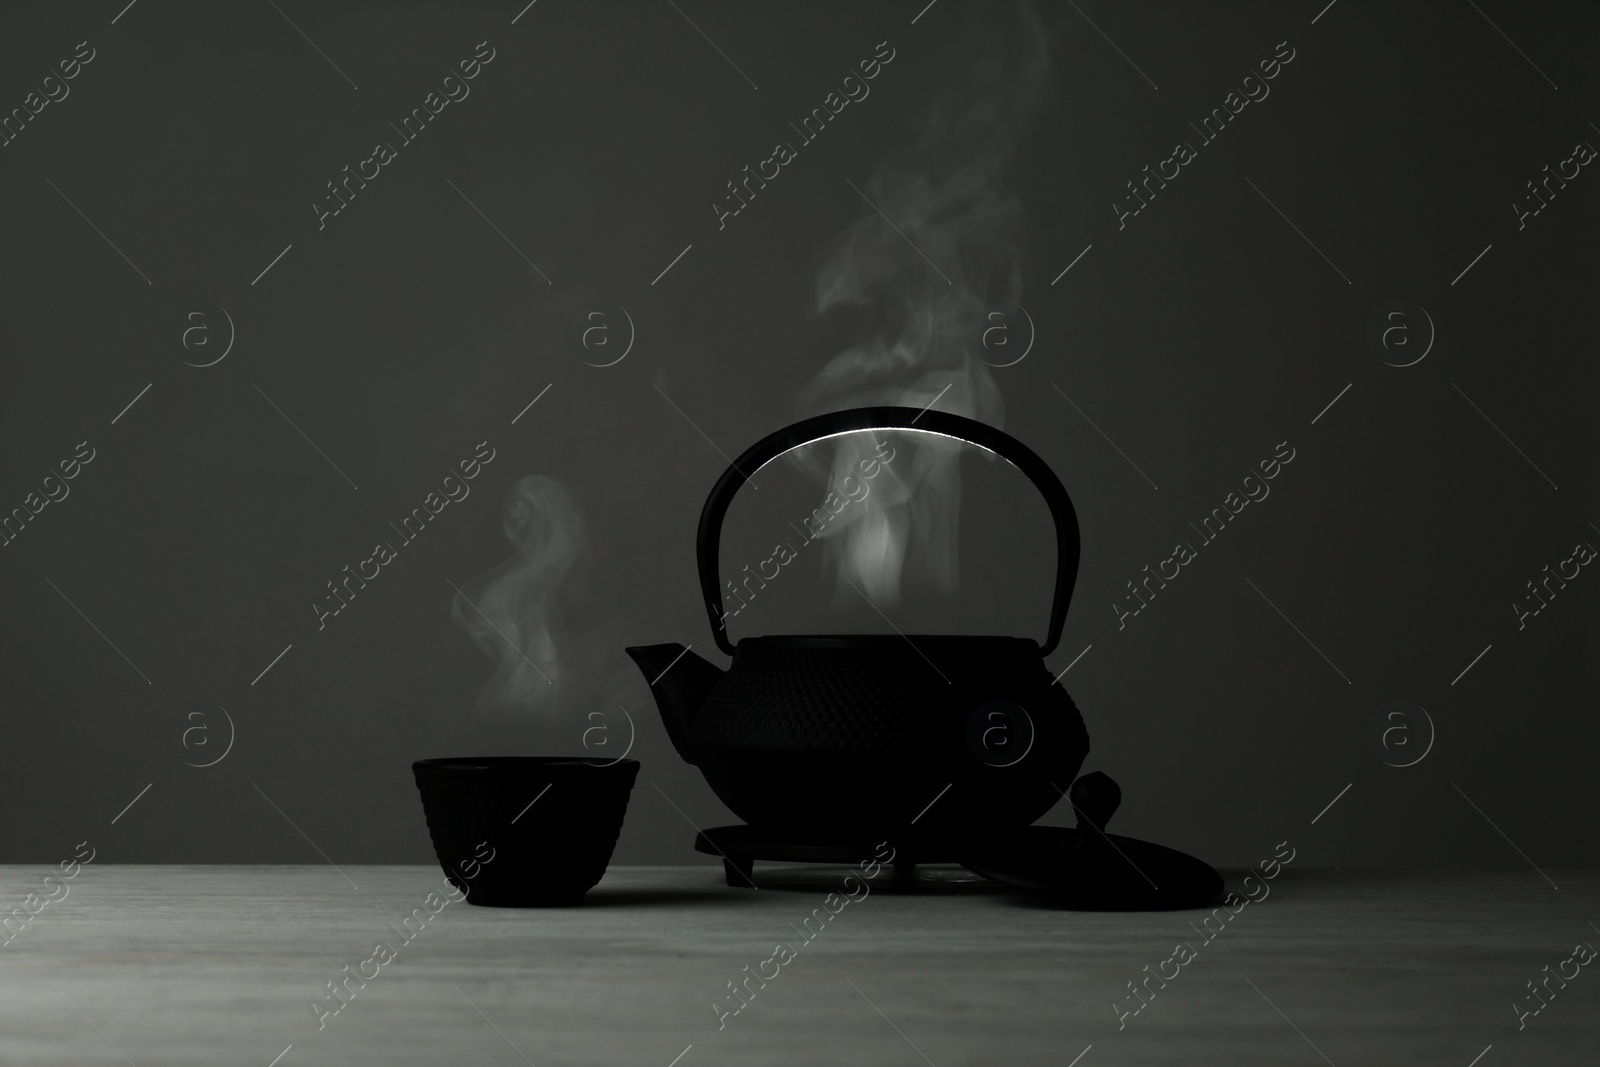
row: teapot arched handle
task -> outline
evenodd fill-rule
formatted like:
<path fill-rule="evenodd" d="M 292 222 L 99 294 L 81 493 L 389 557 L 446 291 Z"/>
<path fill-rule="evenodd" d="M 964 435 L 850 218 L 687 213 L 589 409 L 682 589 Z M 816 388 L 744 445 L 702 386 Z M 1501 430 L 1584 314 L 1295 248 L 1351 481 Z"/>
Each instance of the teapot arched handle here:
<path fill-rule="evenodd" d="M 701 587 L 716 644 L 730 656 L 735 650 L 726 633 L 719 579 L 720 538 L 724 519 L 737 491 L 766 464 L 801 446 L 844 434 L 876 429 L 919 432 L 956 439 L 980 447 L 1009 462 L 1032 482 L 1046 501 L 1056 528 L 1057 568 L 1049 627 L 1040 655 L 1049 655 L 1059 643 L 1076 577 L 1080 553 L 1080 537 L 1075 509 L 1063 484 L 1047 464 L 1027 446 L 997 428 L 951 413 L 896 406 L 875 406 L 831 412 L 790 425 L 755 443 L 733 461 L 711 490 L 702 511 L 697 535 L 697 560 Z"/>

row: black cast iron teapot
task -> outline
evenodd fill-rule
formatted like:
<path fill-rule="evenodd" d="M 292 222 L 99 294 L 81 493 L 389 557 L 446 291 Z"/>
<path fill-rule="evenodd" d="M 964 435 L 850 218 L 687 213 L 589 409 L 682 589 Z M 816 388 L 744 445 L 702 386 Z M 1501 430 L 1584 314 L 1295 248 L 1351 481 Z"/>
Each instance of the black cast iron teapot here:
<path fill-rule="evenodd" d="M 1065 795 L 1090 748 L 1086 729 L 1070 697 L 1052 678 L 1043 660 L 1058 645 L 1076 575 L 1080 546 L 1076 512 L 1060 480 L 1032 450 L 998 429 L 951 413 L 888 406 L 846 410 L 811 418 L 773 433 L 743 452 L 714 485 L 701 513 L 697 545 L 699 577 L 716 644 L 734 660 L 725 672 L 677 643 L 627 648 L 649 682 L 668 734 L 680 756 L 700 768 L 714 792 L 737 816 L 756 826 L 824 832 L 890 832 L 916 824 L 917 831 L 966 831 L 1029 825 Z M 805 443 L 870 430 L 924 433 L 968 442 L 1005 459 L 1031 480 L 1046 500 L 1055 523 L 1058 561 L 1049 627 L 1043 646 L 1026 637 L 894 635 L 747 636 L 734 645 L 726 634 L 718 565 L 722 523 L 735 494 L 761 467 Z"/>

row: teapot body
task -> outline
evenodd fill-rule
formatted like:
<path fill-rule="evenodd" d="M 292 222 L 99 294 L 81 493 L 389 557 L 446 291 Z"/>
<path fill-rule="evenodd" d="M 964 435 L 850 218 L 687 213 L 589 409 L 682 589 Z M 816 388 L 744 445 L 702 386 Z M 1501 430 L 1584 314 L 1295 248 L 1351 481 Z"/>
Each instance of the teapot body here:
<path fill-rule="evenodd" d="M 891 830 L 915 823 L 921 831 L 1031 825 L 1065 794 L 1089 750 L 1087 731 L 1068 693 L 1053 682 L 1033 639 L 1003 637 L 841 635 L 755 637 L 739 641 L 731 668 L 715 681 L 693 720 L 691 734 L 696 761 L 713 790 L 734 813 L 752 825 L 820 834 Z"/>

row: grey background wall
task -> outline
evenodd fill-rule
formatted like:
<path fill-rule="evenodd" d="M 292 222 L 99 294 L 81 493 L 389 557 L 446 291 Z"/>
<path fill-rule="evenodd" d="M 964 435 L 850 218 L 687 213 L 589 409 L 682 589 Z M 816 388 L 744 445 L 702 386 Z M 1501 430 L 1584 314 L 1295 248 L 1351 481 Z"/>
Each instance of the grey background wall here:
<path fill-rule="evenodd" d="M 841 232 L 898 242 L 863 196 L 929 129 L 930 110 L 989 56 L 1018 56 L 1029 32 L 1014 9 L 965 5 L 517 4 L 112 3 L 5 11 L 0 105 L 19 108 L 85 40 L 94 57 L 0 149 L 4 201 L 0 509 L 40 507 L 0 550 L 5 728 L 0 834 L 6 861 L 54 861 L 86 837 L 111 861 L 422 862 L 430 855 L 408 763 L 427 754 L 581 751 L 593 710 L 644 765 L 617 860 L 691 862 L 692 828 L 730 820 L 695 771 L 678 761 L 621 646 L 664 639 L 711 645 L 691 563 L 697 510 L 729 454 L 818 407 L 805 391 L 836 353 L 873 333 L 883 307 L 817 313 L 817 281 Z M 1538 612 L 1526 585 L 1599 538 L 1593 421 L 1596 182 L 1573 146 L 1599 144 L 1595 4 L 1053 4 L 1039 16 L 1049 64 L 1027 114 L 999 109 L 985 137 L 939 142 L 952 158 L 994 151 L 1015 117 L 1016 140 L 994 193 L 1021 214 L 995 229 L 999 285 L 972 287 L 970 322 L 941 340 L 969 363 L 993 380 L 992 418 L 1044 455 L 1075 495 L 1083 563 L 1056 669 L 1085 714 L 1099 767 L 1125 788 L 1117 828 L 1227 864 L 1252 862 L 1288 837 L 1317 865 L 1587 867 L 1600 856 L 1593 789 L 1596 588 L 1583 568 Z M 584 522 L 583 559 L 557 594 L 569 682 L 543 717 L 477 706 L 493 665 L 451 617 L 456 593 L 513 555 L 501 526 L 506 495 L 530 473 L 560 479 Z M 1006 471 L 967 464 L 959 591 L 913 591 L 900 617 L 947 629 L 1040 633 L 1050 564 L 1041 508 Z M 885 40 L 895 58 L 741 213 L 719 224 L 713 202 Z M 320 623 L 312 604 L 484 440 L 495 458 L 344 610 Z M 809 578 L 775 591 L 746 631 L 883 627 L 807 560 Z M 936 218 L 898 218 L 909 244 L 953 253 L 897 265 L 914 293 L 972 266 Z M 1210 545 L 1190 530 L 1283 441 L 1295 457 Z M 486 40 L 494 59 L 408 144 L 391 128 Z M 1210 144 L 1192 129 L 1265 59 L 1294 55 Z M 312 207 L 383 140 L 397 156 L 335 216 Z M 1188 540 L 1197 557 L 1135 616 L 1127 584 Z M 1127 186 L 1185 140 L 1200 147 L 1136 216 Z M 43 507 L 44 479 L 83 442 L 94 458 Z M 793 512 L 743 501 L 730 545 Z M 1369 740 L 1374 713 L 1394 699 L 1414 707 L 1384 745 Z M 1573 159 L 1541 211 L 1525 184 Z M 965 384 L 938 406 L 973 402 Z"/>

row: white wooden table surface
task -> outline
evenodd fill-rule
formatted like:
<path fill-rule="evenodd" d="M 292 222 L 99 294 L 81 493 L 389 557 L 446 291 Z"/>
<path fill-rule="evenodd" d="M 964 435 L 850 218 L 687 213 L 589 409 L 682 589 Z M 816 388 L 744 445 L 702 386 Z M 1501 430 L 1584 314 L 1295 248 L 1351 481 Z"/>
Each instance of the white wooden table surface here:
<path fill-rule="evenodd" d="M 579 908 L 511 911 L 449 902 L 408 943 L 393 929 L 443 883 L 437 867 L 393 867 L 312 867 L 120 866 L 92 863 L 0 947 L 0 1064 L 256 1065 L 515 1065 L 626 1064 L 652 1067 L 782 1063 L 983 1065 L 1414 1064 L 1490 1067 L 1600 1063 L 1600 967 L 1584 967 L 1519 1029 L 1513 1002 L 1532 1003 L 1526 984 L 1559 969 L 1580 941 L 1600 945 L 1600 875 L 1549 872 L 1558 890 L 1529 871 L 1481 875 L 1284 871 L 1266 901 L 1244 907 L 1209 944 L 1189 925 L 1204 913 L 1077 913 L 1034 906 L 956 868 L 924 869 L 907 885 L 885 870 L 863 899 L 844 905 L 807 944 L 798 929 L 849 871 L 757 864 L 758 891 L 726 888 L 720 867 L 614 868 Z M 1120 1031 L 1114 1003 L 1133 1004 L 1126 984 L 1166 965 L 1178 941 L 1196 954 Z M 313 1005 L 347 966 L 374 976 L 320 1027 Z M 715 1008 L 746 968 L 777 974 L 720 1028 Z M 6 909 L 41 890 L 45 867 L 0 867 Z M 387 963 L 364 964 L 380 941 L 396 951 Z M 787 964 L 767 963 L 779 941 L 796 950 Z"/>

